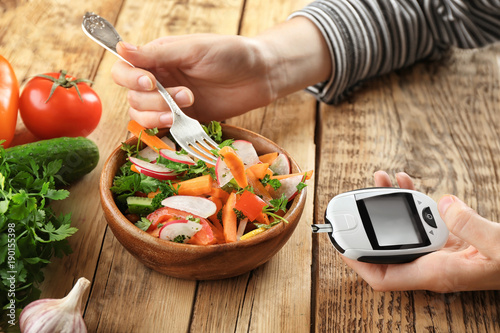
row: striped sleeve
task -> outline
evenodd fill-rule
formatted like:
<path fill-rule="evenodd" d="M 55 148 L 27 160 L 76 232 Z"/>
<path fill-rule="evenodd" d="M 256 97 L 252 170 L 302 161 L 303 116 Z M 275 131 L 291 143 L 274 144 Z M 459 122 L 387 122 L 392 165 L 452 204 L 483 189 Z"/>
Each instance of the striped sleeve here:
<path fill-rule="evenodd" d="M 478 48 L 492 43 L 500 39 L 500 0 L 316 0 L 301 10 L 294 13 L 289 17 L 302 16 L 311 20 L 323 34 L 329 48 L 332 62 L 332 74 L 328 81 L 306 88 L 320 100 L 326 103 L 337 103 L 351 90 L 364 80 L 410 65 L 420 60 L 436 58 L 450 47 L 467 48 Z"/>

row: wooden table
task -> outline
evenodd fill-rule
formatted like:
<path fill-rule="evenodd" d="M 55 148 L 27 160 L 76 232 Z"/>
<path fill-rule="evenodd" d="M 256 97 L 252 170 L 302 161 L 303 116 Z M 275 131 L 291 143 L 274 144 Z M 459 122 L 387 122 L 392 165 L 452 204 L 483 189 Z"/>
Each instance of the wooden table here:
<path fill-rule="evenodd" d="M 107 226 L 99 203 L 98 180 L 105 158 L 127 137 L 126 124 L 128 120 L 126 90 L 114 84 L 109 70 L 116 58 L 86 38 L 80 27 L 82 16 L 87 10 L 94 11 L 112 22 L 128 42 L 140 44 L 161 36 L 205 32 L 251 36 L 285 19 L 289 13 L 304 6 L 310 0 L 143 0 L 139 2 L 122 0 L 39 0 L 35 1 L 0 1 L 0 53 L 12 62 L 21 86 L 34 74 L 65 69 L 74 76 L 91 78 L 103 104 L 103 116 L 99 126 L 89 137 L 99 145 L 101 159 L 95 171 L 70 188 L 71 194 L 58 209 L 73 214 L 73 223 L 79 230 L 69 241 L 75 253 L 61 260 L 55 259 L 46 269 L 42 297 L 63 297 L 78 278 L 84 276 L 93 282 L 84 304 L 84 318 L 90 332 L 324 332 L 331 331 L 354 332 L 500 332 L 500 291 L 440 294 L 429 292 L 375 292 L 345 265 L 324 235 L 312 235 L 310 224 L 323 222 L 323 214 L 329 199 L 340 192 L 373 185 L 372 175 L 375 170 L 406 171 L 415 179 L 418 188 L 436 199 L 446 193 L 454 193 L 491 220 L 499 221 L 500 183 L 498 173 L 500 158 L 499 46 L 468 52 L 456 51 L 444 62 L 418 65 L 368 82 L 348 100 L 337 106 L 318 105 L 312 96 L 304 92 L 295 93 L 268 106 L 227 121 L 260 133 L 281 145 L 294 156 L 303 169 L 315 169 L 315 178 L 309 182 L 307 205 L 299 225 L 286 246 L 266 264 L 242 276 L 218 281 L 187 281 L 160 275 L 137 262 L 117 241 Z M 16 143 L 31 140 L 20 121 Z"/>

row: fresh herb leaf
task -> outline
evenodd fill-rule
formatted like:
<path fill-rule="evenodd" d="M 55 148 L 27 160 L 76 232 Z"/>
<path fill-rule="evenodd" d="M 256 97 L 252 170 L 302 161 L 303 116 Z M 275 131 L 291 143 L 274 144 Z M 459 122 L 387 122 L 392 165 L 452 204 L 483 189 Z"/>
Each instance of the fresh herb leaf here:
<path fill-rule="evenodd" d="M 221 226 L 223 222 L 222 221 L 222 209 L 220 209 L 217 213 L 217 218 L 218 220 L 221 224 Z"/>
<path fill-rule="evenodd" d="M 162 207 L 161 201 L 162 202 L 165 198 L 178 194 L 178 187 L 174 187 L 170 180 L 165 182 L 159 182 L 157 190 L 159 191 L 159 193 L 155 195 L 155 196 L 152 201 L 152 206 L 155 210 L 161 207 Z"/>
<path fill-rule="evenodd" d="M 49 239 L 43 242 L 45 242 L 60 241 L 74 234 L 77 230 L 76 228 L 72 227 L 71 228 L 69 224 L 63 224 L 57 228 L 50 222 L 48 222 L 44 227 L 40 228 L 40 231 L 45 233 L 48 235 Z"/>
<path fill-rule="evenodd" d="M 224 141 L 219 144 L 219 148 L 221 149 L 226 146 L 230 146 L 232 147 L 233 142 L 234 144 L 234 140 L 232 139 L 228 139 Z"/>
<path fill-rule="evenodd" d="M 276 220 L 272 222 L 269 225 L 267 224 L 254 223 L 254 225 L 258 228 L 260 228 L 269 229 L 278 224 L 282 221 L 280 220 Z M 281 219 L 285 222 L 287 223 L 289 222 L 284 219 Z"/>
<path fill-rule="evenodd" d="M 135 226 L 144 231 L 147 231 L 151 225 L 152 222 L 150 221 L 145 217 L 141 217 L 141 219 L 135 223 Z"/>
<path fill-rule="evenodd" d="M 248 185 L 244 188 L 239 188 L 236 192 L 237 194 L 241 194 L 246 191 L 250 192 L 254 194 L 256 194 L 254 188 L 250 185 Z"/>
<path fill-rule="evenodd" d="M 158 128 L 154 127 L 156 128 L 146 129 L 143 131 L 149 135 L 154 136 L 159 133 L 159 132 Z"/>
<path fill-rule="evenodd" d="M 122 142 L 120 149 L 126 152 L 128 156 L 134 155 L 138 153 L 138 145 L 130 145 L 124 142 Z"/>
<path fill-rule="evenodd" d="M 306 183 L 300 182 L 296 187 L 299 192 L 308 185 L 304 184 Z"/>
<path fill-rule="evenodd" d="M 233 210 L 235 213 L 238 220 L 242 220 L 246 218 L 246 216 L 241 211 L 236 209 L 237 208 L 233 208 Z"/>
<path fill-rule="evenodd" d="M 288 223 L 288 221 L 281 216 L 275 213 L 277 212 L 281 210 L 281 211 L 286 212 L 287 208 L 287 205 L 288 201 L 284 193 L 280 198 L 272 199 L 270 202 L 271 205 L 266 205 L 263 209 L 263 213 L 264 213 L 274 218 L 278 222 L 282 221 L 286 223 Z"/>
<path fill-rule="evenodd" d="M 176 236 L 173 240 L 170 241 L 177 243 L 185 243 L 189 238 L 184 235 L 180 235 Z"/>
<path fill-rule="evenodd" d="M 271 179 L 269 174 L 266 174 L 263 179 L 260 180 L 263 185 L 265 186 L 269 184 L 274 190 L 277 190 L 282 185 L 280 181 L 277 179 Z"/>
<path fill-rule="evenodd" d="M 190 221 L 197 223 L 201 223 L 201 219 L 199 218 L 195 218 L 195 217 L 191 215 L 187 215 L 189 216 L 186 216 L 186 218 L 189 222 Z"/>
<path fill-rule="evenodd" d="M 270 200 L 270 204 L 271 204 L 273 208 L 276 212 L 280 210 L 286 212 L 287 208 L 288 201 L 284 193 L 280 198 L 278 198 Z"/>
<path fill-rule="evenodd" d="M 220 143 L 222 139 L 222 128 L 219 122 L 215 121 L 211 121 L 208 125 L 202 125 L 206 133 L 213 139 L 218 143 Z"/>
<path fill-rule="evenodd" d="M 40 296 L 40 292 L 37 287 L 44 279 L 43 269 L 50 261 L 52 257 L 61 257 L 72 252 L 67 239 L 78 230 L 71 226 L 71 214 L 57 216 L 48 204 L 52 201 L 65 199 L 70 193 L 66 190 L 55 188 L 55 180 L 61 178 L 57 174 L 64 163 L 60 160 L 38 165 L 32 160 L 24 162 L 13 159 L 5 160 L 5 149 L 0 145 L 0 307 L 5 308 L 14 299 L 16 303 L 16 307 L 21 308 Z M 12 290 L 11 281 L 15 281 L 15 299 L 7 297 L 8 291 Z M 7 253 L 12 250 L 12 255 Z"/>

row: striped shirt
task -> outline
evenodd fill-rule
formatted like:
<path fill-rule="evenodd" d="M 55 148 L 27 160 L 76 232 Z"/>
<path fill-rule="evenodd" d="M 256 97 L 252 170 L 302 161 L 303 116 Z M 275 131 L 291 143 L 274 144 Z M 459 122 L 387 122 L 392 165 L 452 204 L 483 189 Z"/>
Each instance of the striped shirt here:
<path fill-rule="evenodd" d="M 422 59 L 436 59 L 452 46 L 466 49 L 482 47 L 500 39 L 500 0 L 317 0 L 289 17 L 304 16 L 313 21 L 322 33 L 328 45 L 332 62 L 332 75 L 328 81 L 306 88 L 320 100 L 326 103 L 337 103 L 354 87 L 366 79 L 408 66 Z"/>

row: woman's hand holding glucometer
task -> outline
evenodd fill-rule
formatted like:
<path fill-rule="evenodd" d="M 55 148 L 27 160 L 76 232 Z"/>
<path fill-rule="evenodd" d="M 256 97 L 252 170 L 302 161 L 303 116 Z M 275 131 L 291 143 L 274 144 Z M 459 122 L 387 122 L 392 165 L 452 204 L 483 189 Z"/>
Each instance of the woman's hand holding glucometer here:
<path fill-rule="evenodd" d="M 413 261 L 401 264 L 375 264 L 358 261 L 342 256 L 345 262 L 354 270 L 374 289 L 378 291 L 427 290 L 438 292 L 451 292 L 473 290 L 491 290 L 500 289 L 500 224 L 483 218 L 459 199 L 451 195 L 447 195 L 438 200 L 438 210 L 449 231 L 449 238 L 443 248 L 434 252 L 424 255 Z M 379 171 L 374 174 L 375 187 L 388 187 L 392 186 L 390 178 L 386 172 Z M 397 173 L 396 178 L 399 188 L 414 190 L 414 183 L 406 173 Z"/>

